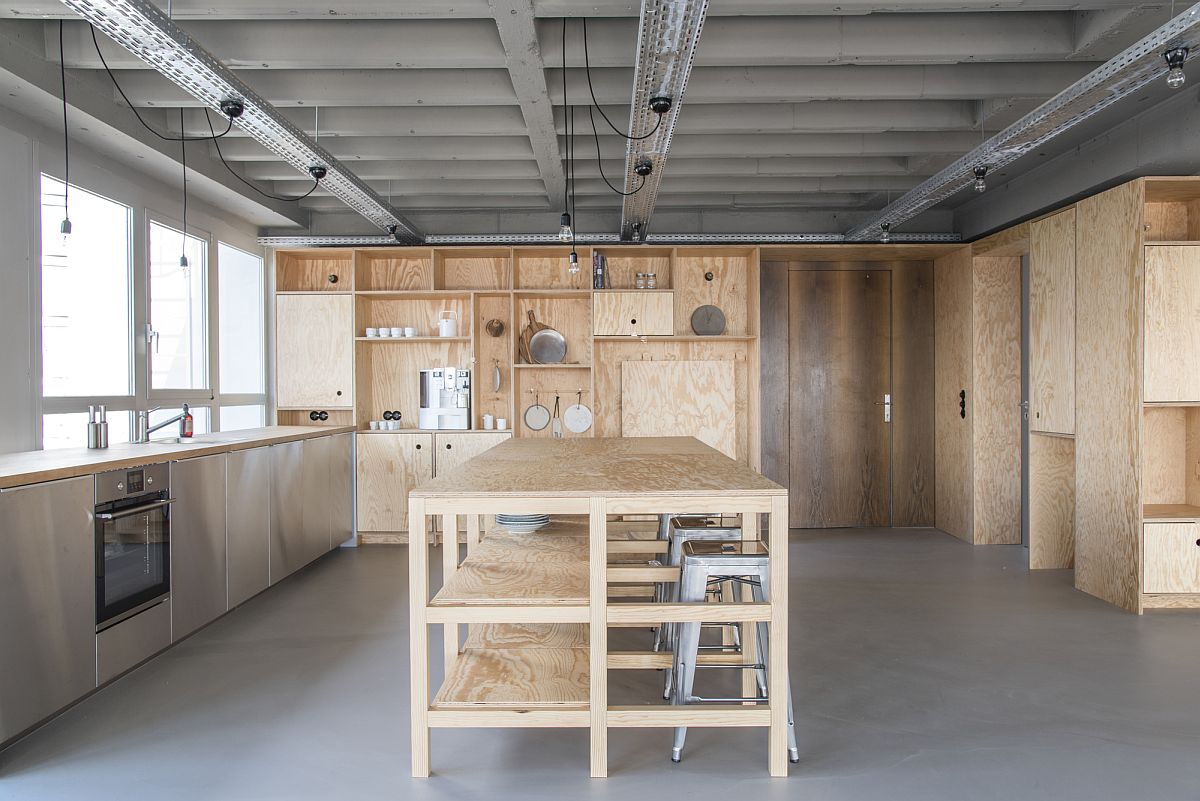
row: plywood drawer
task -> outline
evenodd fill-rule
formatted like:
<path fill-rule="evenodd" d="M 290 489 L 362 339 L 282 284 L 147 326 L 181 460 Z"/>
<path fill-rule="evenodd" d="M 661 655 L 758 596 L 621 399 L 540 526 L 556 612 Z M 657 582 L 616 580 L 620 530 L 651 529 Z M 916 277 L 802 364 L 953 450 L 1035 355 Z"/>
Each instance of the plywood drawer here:
<path fill-rule="evenodd" d="M 673 293 L 668 291 L 605 291 L 595 293 L 593 310 L 594 332 L 595 336 L 622 336 L 626 335 L 669 336 L 674 334 Z"/>
<path fill-rule="evenodd" d="M 1200 524 L 1192 522 L 1172 523 L 1148 523 L 1144 525 L 1143 564 L 1143 593 L 1200 593 Z"/>

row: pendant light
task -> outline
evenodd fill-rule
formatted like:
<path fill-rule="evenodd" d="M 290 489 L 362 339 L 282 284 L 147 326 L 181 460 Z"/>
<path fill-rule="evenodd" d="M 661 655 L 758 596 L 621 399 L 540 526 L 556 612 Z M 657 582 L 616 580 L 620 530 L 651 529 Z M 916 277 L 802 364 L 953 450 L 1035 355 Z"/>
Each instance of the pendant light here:
<path fill-rule="evenodd" d="M 987 165 L 979 165 L 972 170 L 974 175 L 973 188 L 978 193 L 982 193 L 986 191 L 987 187 L 986 182 L 986 178 L 988 171 Z"/>
<path fill-rule="evenodd" d="M 183 172 L 182 217 L 182 242 L 179 262 L 180 268 L 189 268 L 189 262 L 186 255 L 187 221 L 187 195 L 186 138 L 181 138 L 180 142 L 181 148 L 181 160 Z M 184 109 L 180 107 L 180 129 L 184 131 Z"/>
<path fill-rule="evenodd" d="M 72 224 L 69 217 L 69 138 L 67 120 L 67 98 L 65 68 L 64 35 L 64 21 L 60 19 L 59 29 L 60 65 L 60 72 L 62 96 L 64 150 L 64 177 L 63 181 L 64 189 L 63 199 L 64 211 L 64 217 L 60 224 L 60 233 L 63 238 L 63 244 L 66 245 L 67 237 L 72 231 Z"/>
<path fill-rule="evenodd" d="M 1168 67 L 1166 82 L 1171 89 L 1177 90 L 1183 87 L 1187 81 L 1183 66 L 1189 55 L 1189 49 L 1185 47 L 1177 47 L 1167 50 L 1163 55 Z"/>

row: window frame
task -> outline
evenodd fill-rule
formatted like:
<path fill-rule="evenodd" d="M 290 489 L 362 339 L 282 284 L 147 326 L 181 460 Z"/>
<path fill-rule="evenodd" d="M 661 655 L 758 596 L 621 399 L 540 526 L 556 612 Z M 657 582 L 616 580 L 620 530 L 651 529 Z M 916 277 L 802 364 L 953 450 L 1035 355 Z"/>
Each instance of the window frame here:
<path fill-rule="evenodd" d="M 120 195 L 137 193 L 93 189 L 91 183 L 107 183 L 103 180 L 91 181 L 72 181 L 69 187 L 96 195 L 129 208 L 129 341 L 133 378 L 131 395 L 93 396 L 46 396 L 43 383 L 42 257 L 41 236 L 33 243 L 35 275 L 31 283 L 32 305 L 31 366 L 36 376 L 34 447 L 44 449 L 44 416 L 53 414 L 86 413 L 89 405 L 104 404 L 109 412 L 130 414 L 130 431 L 135 431 L 135 412 L 160 406 L 177 408 L 183 403 L 209 407 L 211 431 L 221 431 L 221 406 L 262 405 L 267 426 L 274 422 L 273 387 L 273 285 L 267 252 L 251 237 L 215 220 L 219 234 L 189 223 L 186 233 L 205 241 L 207 280 L 206 332 L 208 387 L 202 390 L 152 389 L 150 385 L 150 354 L 148 344 L 150 305 L 150 233 L 152 221 L 182 231 L 182 221 L 143 203 L 125 201 Z M 219 252 L 221 243 L 262 261 L 263 313 L 263 393 L 220 393 L 219 308 Z M 42 163 L 34 171 L 33 190 L 37 196 L 35 231 L 41 231 L 41 175 L 62 182 L 60 166 Z M 210 221 L 202 214 L 205 225 Z"/>

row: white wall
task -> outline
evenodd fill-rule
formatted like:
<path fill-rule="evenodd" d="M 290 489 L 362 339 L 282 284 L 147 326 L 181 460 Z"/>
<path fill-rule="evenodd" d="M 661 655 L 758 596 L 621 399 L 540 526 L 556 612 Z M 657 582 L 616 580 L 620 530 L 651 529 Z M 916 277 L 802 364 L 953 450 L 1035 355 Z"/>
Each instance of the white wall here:
<path fill-rule="evenodd" d="M 0 282 L 0 400 L 0 453 L 33 449 L 36 431 L 40 428 L 40 377 L 37 353 L 40 327 L 37 291 L 40 285 L 39 175 L 42 171 L 62 179 L 63 156 L 60 131 L 52 131 L 10 111 L 0 108 Z M 181 211 L 181 184 L 169 185 L 106 159 L 74 139 L 71 145 L 71 183 L 133 207 L 135 232 L 145 232 L 147 211 L 178 222 Z M 188 197 L 188 227 L 203 230 L 221 240 L 253 253 L 263 253 L 256 241 L 258 230 L 253 224 Z M 134 235 L 135 260 L 145 249 L 145 235 Z"/>

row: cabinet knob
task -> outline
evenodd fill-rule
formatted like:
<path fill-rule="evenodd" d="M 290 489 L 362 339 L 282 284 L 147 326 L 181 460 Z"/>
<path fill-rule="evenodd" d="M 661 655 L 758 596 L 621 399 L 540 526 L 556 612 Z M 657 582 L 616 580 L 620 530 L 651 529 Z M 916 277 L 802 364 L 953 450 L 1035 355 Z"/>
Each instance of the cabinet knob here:
<path fill-rule="evenodd" d="M 448 442 L 445 446 L 447 450 L 448 450 L 452 449 L 452 445 L 449 443 Z"/>
<path fill-rule="evenodd" d="M 339 391 L 336 391 L 336 395 L 340 397 L 343 394 L 341 390 L 337 390 Z"/>
<path fill-rule="evenodd" d="M 335 274 L 328 274 L 327 279 L 330 284 L 334 284 L 338 283 L 339 277 Z"/>
<path fill-rule="evenodd" d="M 422 446 L 420 445 L 422 444 L 416 444 L 415 448 L 418 450 L 420 450 Z"/>
<path fill-rule="evenodd" d="M 636 325 L 637 323 L 637 319 L 635 318 L 636 319 L 631 319 L 631 323 L 632 325 Z"/>

